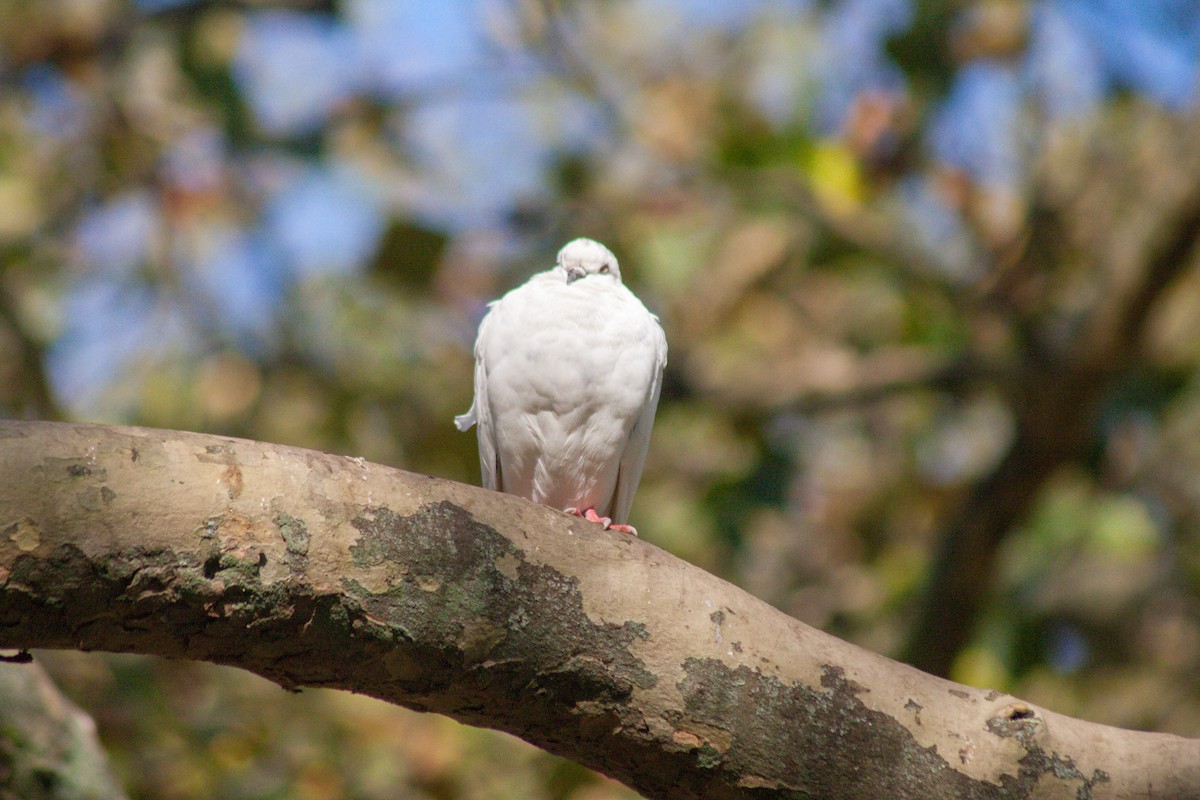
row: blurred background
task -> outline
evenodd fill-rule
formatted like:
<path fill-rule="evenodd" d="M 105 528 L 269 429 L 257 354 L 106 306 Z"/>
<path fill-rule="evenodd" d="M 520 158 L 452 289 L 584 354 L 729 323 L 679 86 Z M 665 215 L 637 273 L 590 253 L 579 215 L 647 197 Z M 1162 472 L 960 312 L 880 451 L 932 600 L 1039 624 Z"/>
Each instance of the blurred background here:
<path fill-rule="evenodd" d="M 586 234 L 616 251 L 626 281 L 663 320 L 672 350 L 651 453 L 632 519 L 645 539 L 729 580 L 809 624 L 924 669 L 1102 723 L 1200 736 L 1200 122 L 1200 3 L 1196 0 L 580 0 L 375 0 L 192 2 L 185 0 L 0 0 L 0 415 L 207 431 L 337 452 L 461 481 L 478 482 L 475 439 L 451 423 L 471 403 L 471 344 L 485 303 L 550 264 L 564 241 Z M 132 798 L 634 798 L 631 792 L 507 737 L 339 692 L 290 693 L 238 670 L 134 657 L 43 653 L 62 690 L 91 714 Z"/>

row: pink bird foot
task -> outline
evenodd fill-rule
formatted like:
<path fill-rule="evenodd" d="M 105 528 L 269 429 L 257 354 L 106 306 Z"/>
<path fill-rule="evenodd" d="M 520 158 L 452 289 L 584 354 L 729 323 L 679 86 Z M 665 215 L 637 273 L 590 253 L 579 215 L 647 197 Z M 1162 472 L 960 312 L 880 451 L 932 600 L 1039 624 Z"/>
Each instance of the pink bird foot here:
<path fill-rule="evenodd" d="M 594 508 L 589 508 L 582 512 L 578 508 L 572 507 L 563 510 L 566 513 L 580 517 L 588 521 L 600 524 L 607 530 L 611 530 L 632 535 L 636 537 L 638 535 L 636 529 L 632 526 L 625 524 L 613 524 L 610 517 L 602 517 L 598 515 Z"/>

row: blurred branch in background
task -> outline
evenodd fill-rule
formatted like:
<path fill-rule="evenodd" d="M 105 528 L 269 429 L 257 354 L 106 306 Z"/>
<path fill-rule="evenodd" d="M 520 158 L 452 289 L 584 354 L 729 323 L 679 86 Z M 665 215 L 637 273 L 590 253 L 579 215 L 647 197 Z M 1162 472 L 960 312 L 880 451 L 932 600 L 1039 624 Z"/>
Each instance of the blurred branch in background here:
<path fill-rule="evenodd" d="M 0 398 L 0 403 L 15 416 L 32 419 L 57 420 L 64 418 L 53 393 L 45 369 L 45 356 L 44 347 L 22 318 L 8 290 L 4 271 L 0 266 L 0 383 L 6 396 Z M 0 252 L 0 264 L 8 263 L 10 259 Z"/>
<path fill-rule="evenodd" d="M 1046 214 L 1040 221 L 1058 233 L 1070 230 L 1074 240 L 1048 252 L 1065 262 L 1086 263 L 1087 278 L 1098 290 L 1098 302 L 1064 332 L 1064 321 L 1055 310 L 1038 318 L 1039 326 L 1028 333 L 1022 368 L 1012 386 L 1016 416 L 1014 441 L 1004 460 L 973 490 L 943 536 L 923 609 L 906 650 L 906 660 L 926 671 L 945 676 L 972 634 L 996 571 L 997 553 L 1007 534 L 1024 519 L 1048 479 L 1064 464 L 1084 458 L 1093 442 L 1105 403 L 1142 354 L 1151 314 L 1157 302 L 1186 270 L 1193 267 L 1200 234 L 1200 142 L 1194 120 L 1166 125 L 1159 138 L 1173 147 L 1168 157 L 1135 174 L 1108 175 L 1119 130 L 1104 139 L 1101 156 L 1089 160 L 1091 180 L 1101 180 L 1114 208 L 1123 212 L 1109 219 L 1096 219 L 1096 209 L 1080 203 L 1076 197 L 1057 197 L 1059 215 L 1084 214 L 1083 218 L 1060 220 Z M 1027 246 L 1013 269 L 1029 276 L 1052 275 L 1059 263 L 1047 260 L 1047 250 Z M 1030 234 L 1031 243 L 1051 239 L 1036 228 Z M 1132 162 L 1130 154 L 1114 159 L 1121 167 Z"/>
<path fill-rule="evenodd" d="M 128 796 L 121 790 L 98 739 L 93 720 L 63 696 L 42 667 L 37 664 L 0 663 L 0 697 L 4 705 L 4 718 L 0 728 L 0 797 L 34 800 L 122 800 Z"/>

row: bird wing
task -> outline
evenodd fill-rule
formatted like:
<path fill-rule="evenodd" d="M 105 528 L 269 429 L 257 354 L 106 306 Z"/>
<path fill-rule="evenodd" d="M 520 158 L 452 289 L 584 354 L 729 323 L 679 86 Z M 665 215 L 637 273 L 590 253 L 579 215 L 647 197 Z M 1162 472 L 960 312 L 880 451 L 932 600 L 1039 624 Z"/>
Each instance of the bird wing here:
<path fill-rule="evenodd" d="M 474 382 L 474 398 L 471 406 L 465 414 L 455 417 L 456 427 L 461 431 L 466 431 L 473 425 L 477 425 L 477 435 L 480 460 L 482 484 L 485 488 L 492 490 L 502 490 L 499 485 L 499 465 L 497 453 L 497 446 L 488 395 L 487 372 L 483 357 L 484 346 L 488 332 L 488 324 L 494 315 L 490 310 L 481 322 L 474 350 L 475 361 Z M 496 305 L 495 301 L 489 304 L 489 310 Z"/>
<path fill-rule="evenodd" d="M 663 374 L 667 359 L 667 346 L 664 332 L 655 317 L 653 327 L 656 339 L 654 352 L 656 363 L 646 399 L 638 418 L 630 432 L 620 460 L 615 491 L 610 515 L 617 524 L 626 523 L 641 476 L 648 451 L 650 437 L 662 384 Z"/>

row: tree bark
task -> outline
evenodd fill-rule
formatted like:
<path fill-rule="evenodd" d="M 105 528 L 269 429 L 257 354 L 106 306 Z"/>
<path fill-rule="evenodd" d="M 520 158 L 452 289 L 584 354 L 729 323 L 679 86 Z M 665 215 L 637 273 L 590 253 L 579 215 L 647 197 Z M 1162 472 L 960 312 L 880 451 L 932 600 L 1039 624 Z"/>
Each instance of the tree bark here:
<path fill-rule="evenodd" d="M 1116 729 L 1065 717 L 999 693 L 955 685 L 823 634 L 654 546 L 513 497 L 340 456 L 228 438 L 166 431 L 56 423 L 0 422 L 0 646 L 136 652 L 238 665 L 292 689 L 308 686 L 341 688 L 507 732 L 596 769 L 656 798 L 1146 798 L 1200 798 L 1200 740 Z"/>

